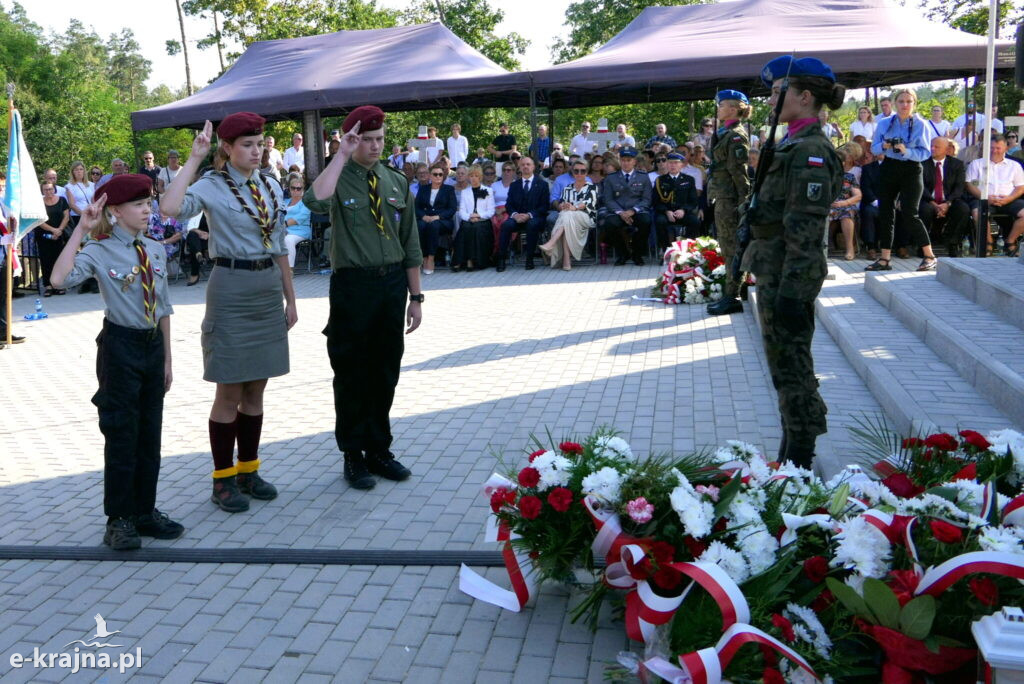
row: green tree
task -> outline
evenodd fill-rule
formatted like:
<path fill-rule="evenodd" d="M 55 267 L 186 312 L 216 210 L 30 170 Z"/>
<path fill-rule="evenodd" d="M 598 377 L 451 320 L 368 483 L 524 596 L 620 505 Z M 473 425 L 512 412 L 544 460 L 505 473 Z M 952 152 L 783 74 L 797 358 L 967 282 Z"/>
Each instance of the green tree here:
<path fill-rule="evenodd" d="M 497 27 L 504 17 L 504 13 L 499 9 L 492 8 L 487 0 L 418 0 L 403 15 L 404 23 L 414 24 L 439 21 L 465 42 L 505 69 L 516 70 L 521 68 L 517 56 L 525 53 L 529 41 L 515 32 L 498 34 Z"/>
<path fill-rule="evenodd" d="M 110 81 L 119 92 L 122 102 L 133 104 L 147 92 L 144 82 L 149 78 L 152 63 L 141 55 L 141 48 L 131 29 L 123 28 L 120 33 L 112 34 L 108 42 L 109 59 L 107 67 L 107 75 Z"/>

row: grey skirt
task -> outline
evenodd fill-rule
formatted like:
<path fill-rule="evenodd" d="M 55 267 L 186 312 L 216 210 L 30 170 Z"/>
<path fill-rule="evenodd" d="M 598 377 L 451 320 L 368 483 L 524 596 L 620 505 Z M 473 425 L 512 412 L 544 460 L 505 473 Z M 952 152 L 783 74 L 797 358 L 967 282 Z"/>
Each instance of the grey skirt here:
<path fill-rule="evenodd" d="M 289 353 L 281 274 L 276 262 L 273 267 L 262 271 L 249 271 L 218 266 L 214 268 L 206 290 L 206 313 L 201 328 L 202 332 L 201 341 L 204 359 L 204 380 L 217 383 L 239 383 L 284 375 L 289 372 Z"/>

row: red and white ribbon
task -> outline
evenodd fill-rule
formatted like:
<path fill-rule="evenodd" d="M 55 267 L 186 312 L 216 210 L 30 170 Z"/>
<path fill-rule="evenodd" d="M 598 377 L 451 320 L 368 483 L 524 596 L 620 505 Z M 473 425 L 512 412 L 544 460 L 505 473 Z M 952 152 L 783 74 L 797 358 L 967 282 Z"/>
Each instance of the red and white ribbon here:
<path fill-rule="evenodd" d="M 1021 494 L 1010 501 L 1002 510 L 1002 518 L 1003 524 L 1007 525 L 1020 526 L 1024 525 L 1024 494 Z"/>
<path fill-rule="evenodd" d="M 888 537 L 888 531 L 893 522 L 893 515 L 876 509 L 871 509 L 860 515 L 866 521 Z"/>
<path fill-rule="evenodd" d="M 644 662 L 646 669 L 675 684 L 721 684 L 723 677 L 723 673 L 730 663 L 736 652 L 743 646 L 750 643 L 769 648 L 790 660 L 817 680 L 818 676 L 808 662 L 797 652 L 770 635 L 748 624 L 738 623 L 727 629 L 715 646 L 679 656 L 680 668 L 661 658 L 654 658 Z"/>
<path fill-rule="evenodd" d="M 982 503 L 979 516 L 993 524 L 999 524 L 999 518 L 996 513 L 997 501 L 997 493 L 995 487 L 995 482 L 990 480 L 984 484 Z"/>
<path fill-rule="evenodd" d="M 915 592 L 916 595 L 927 594 L 937 596 L 961 579 L 971 574 L 980 573 L 990 573 L 1024 580 L 1024 556 L 1005 552 L 979 551 L 962 554 L 927 570 L 921 579 Z"/>
<path fill-rule="evenodd" d="M 595 559 L 604 558 L 610 563 L 608 556 L 613 550 L 615 543 L 622 535 L 622 527 L 617 513 L 610 509 L 603 507 L 593 496 L 589 495 L 583 498 L 583 503 L 598 531 L 591 546 L 592 554 Z"/>

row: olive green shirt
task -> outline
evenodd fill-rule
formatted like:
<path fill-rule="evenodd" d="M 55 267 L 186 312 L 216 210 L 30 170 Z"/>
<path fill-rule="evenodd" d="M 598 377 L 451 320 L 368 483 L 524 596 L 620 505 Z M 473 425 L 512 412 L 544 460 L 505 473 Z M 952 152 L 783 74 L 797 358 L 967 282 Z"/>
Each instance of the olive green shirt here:
<path fill-rule="evenodd" d="M 105 317 L 114 324 L 135 329 L 150 329 L 155 326 L 147 323 L 138 252 L 134 246 L 135 235 L 115 225 L 111 234 L 88 240 L 75 258 L 73 268 L 63 283 L 63 287 L 71 288 L 91 277 L 97 280 L 105 307 Z M 168 292 L 165 248 L 159 243 L 141 234 L 140 238 L 147 252 L 153 274 L 156 297 L 156 321 L 173 313 Z"/>
<path fill-rule="evenodd" d="M 709 173 L 709 196 L 711 200 L 726 199 L 743 202 L 752 188 L 747 170 L 749 147 L 749 137 L 739 121 L 734 121 L 731 127 L 720 130 L 715 144 L 710 153 L 712 164 Z"/>
<path fill-rule="evenodd" d="M 820 123 L 812 123 L 778 144 L 757 198 L 756 206 L 747 211 L 753 239 L 744 254 L 742 269 L 756 275 L 773 274 L 780 276 L 779 292 L 781 296 L 809 302 L 815 299 L 827 274 L 827 265 L 823 247 L 828 215 L 832 203 L 842 192 L 843 167 L 831 143 L 824 135 Z"/>
<path fill-rule="evenodd" d="M 332 225 L 330 252 L 332 268 L 368 268 L 399 263 L 405 268 L 417 267 L 423 262 L 416 222 L 414 201 L 405 175 L 378 162 L 369 170 L 350 159 L 340 175 L 334 194 L 327 199 L 317 200 L 311 187 L 302 200 L 312 213 L 329 213 Z M 383 212 L 384 234 L 378 227 L 370 211 L 368 176 L 369 171 L 376 173 Z"/>

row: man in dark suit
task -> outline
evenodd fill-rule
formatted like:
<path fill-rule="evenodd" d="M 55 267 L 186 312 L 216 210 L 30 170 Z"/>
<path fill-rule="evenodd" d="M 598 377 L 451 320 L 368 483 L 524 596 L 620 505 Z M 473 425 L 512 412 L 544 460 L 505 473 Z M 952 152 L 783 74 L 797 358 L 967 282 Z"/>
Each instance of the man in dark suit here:
<path fill-rule="evenodd" d="M 879 193 L 881 185 L 880 176 L 880 167 L 885 155 L 876 155 L 873 160 L 863 165 L 861 169 L 861 186 L 862 198 L 860 208 L 861 239 L 865 245 L 869 260 L 877 257 L 878 244 L 877 229 L 880 215 L 879 204 Z"/>
<path fill-rule="evenodd" d="M 499 244 L 499 256 L 496 270 L 500 272 L 505 270 L 512 233 L 525 231 L 527 236 L 525 270 L 534 269 L 533 255 L 537 245 L 539 234 L 545 225 L 549 202 L 549 185 L 544 179 L 534 175 L 535 165 L 531 157 L 522 157 L 518 163 L 521 177 L 510 185 L 506 206 L 507 218 L 501 225 Z"/>
<path fill-rule="evenodd" d="M 964 163 L 955 157 L 948 156 L 949 140 L 943 137 L 934 137 L 931 142 L 932 157 L 922 163 L 924 190 L 920 203 L 919 214 L 933 242 L 939 242 L 935 224 L 936 219 L 945 218 L 945 224 L 942 231 L 942 241 L 946 244 L 950 257 L 959 257 L 969 214 L 969 208 L 962 198 L 965 189 L 966 171 Z"/>
<path fill-rule="evenodd" d="M 656 179 L 652 194 L 658 250 L 665 250 L 671 241 L 681 236 L 688 238 L 696 238 L 700 229 L 700 219 L 698 215 L 698 199 L 695 181 L 691 176 L 682 173 L 682 154 L 670 153 L 667 157 L 667 172 Z"/>
<path fill-rule="evenodd" d="M 599 225 L 602 230 L 602 242 L 613 245 L 618 255 L 615 265 L 623 265 L 631 255 L 635 265 L 644 265 L 642 256 L 647 247 L 651 221 L 649 212 L 651 207 L 652 187 L 648 174 L 634 170 L 637 153 L 636 147 L 626 146 L 620 149 L 621 171 L 606 177 L 603 182 L 602 201 L 598 217 Z"/>

